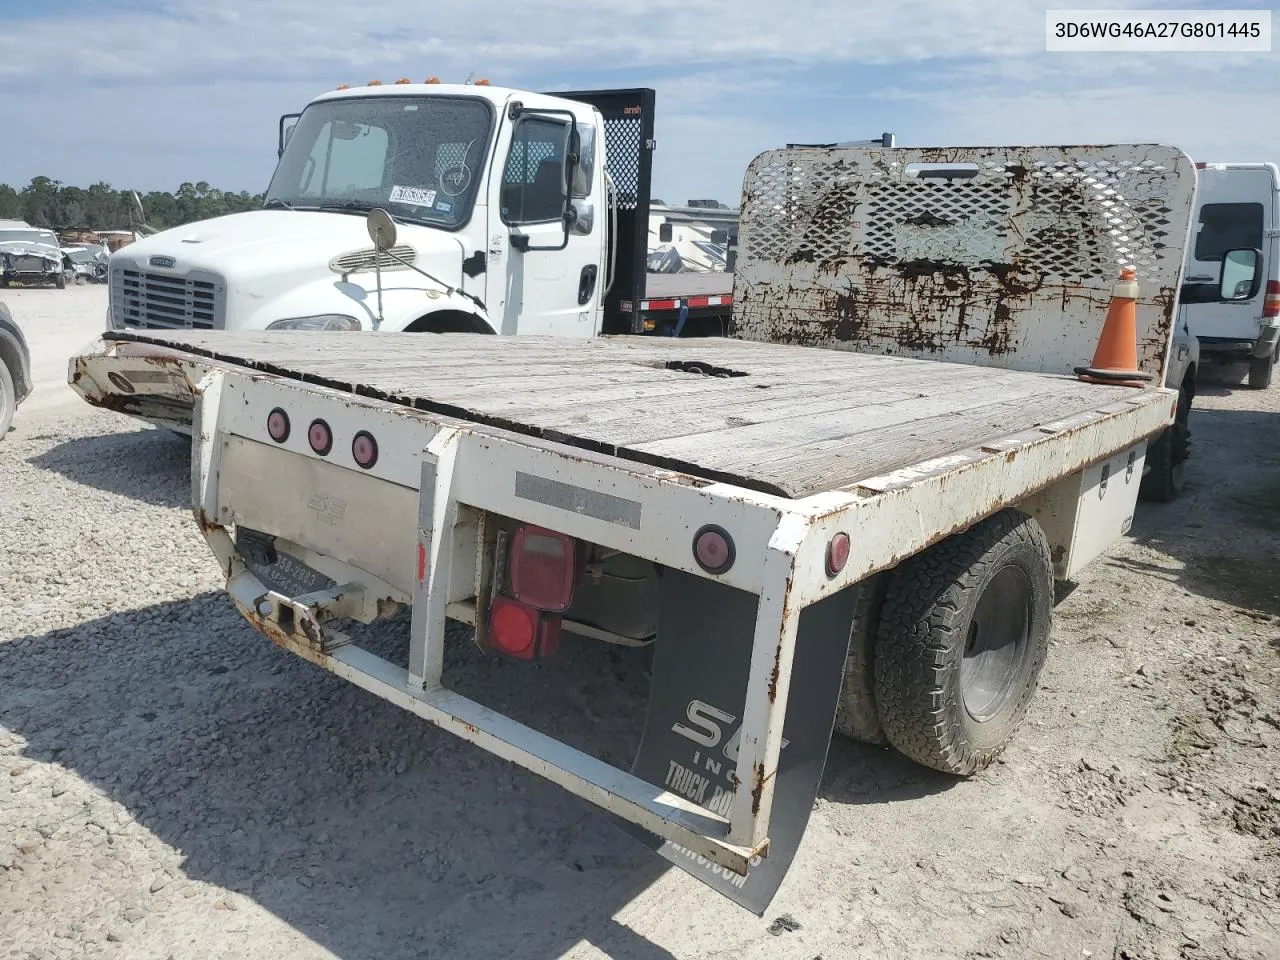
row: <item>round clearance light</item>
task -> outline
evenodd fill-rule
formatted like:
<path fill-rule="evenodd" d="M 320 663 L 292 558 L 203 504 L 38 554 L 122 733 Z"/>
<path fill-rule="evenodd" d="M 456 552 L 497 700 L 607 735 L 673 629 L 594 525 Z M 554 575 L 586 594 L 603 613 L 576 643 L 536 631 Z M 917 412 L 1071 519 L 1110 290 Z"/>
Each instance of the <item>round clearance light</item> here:
<path fill-rule="evenodd" d="M 734 564 L 735 552 L 733 542 L 728 532 L 719 526 L 708 525 L 701 528 L 695 535 L 693 549 L 696 562 L 705 571 L 711 574 L 723 574 Z"/>
<path fill-rule="evenodd" d="M 285 411 L 277 407 L 270 412 L 267 419 L 267 430 L 270 437 L 277 443 L 283 443 L 289 438 L 291 428 L 289 419 Z"/>
<path fill-rule="evenodd" d="M 378 454 L 378 447 L 375 439 L 369 432 L 361 430 L 353 437 L 352 448 L 352 455 L 357 464 L 364 469 L 369 469 L 377 462 Z"/>
<path fill-rule="evenodd" d="M 308 430 L 308 440 L 311 447 L 316 454 L 323 456 L 328 454 L 332 446 L 332 434 L 328 424 L 323 419 L 315 419 L 311 424 Z"/>
<path fill-rule="evenodd" d="M 851 548 L 850 538 L 846 533 L 840 532 L 833 537 L 828 546 L 826 564 L 828 577 L 833 577 L 840 573 L 847 563 L 850 556 Z"/>

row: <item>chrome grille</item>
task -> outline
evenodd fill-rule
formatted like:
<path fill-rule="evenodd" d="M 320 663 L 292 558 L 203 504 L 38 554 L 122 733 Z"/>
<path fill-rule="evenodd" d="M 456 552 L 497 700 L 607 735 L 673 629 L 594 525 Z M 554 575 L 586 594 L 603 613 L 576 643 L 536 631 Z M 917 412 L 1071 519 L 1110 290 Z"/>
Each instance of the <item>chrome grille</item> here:
<path fill-rule="evenodd" d="M 214 329 L 223 327 L 224 285 L 216 278 L 166 274 L 121 268 L 113 272 L 111 297 L 113 316 L 117 325 L 134 327 Z"/>

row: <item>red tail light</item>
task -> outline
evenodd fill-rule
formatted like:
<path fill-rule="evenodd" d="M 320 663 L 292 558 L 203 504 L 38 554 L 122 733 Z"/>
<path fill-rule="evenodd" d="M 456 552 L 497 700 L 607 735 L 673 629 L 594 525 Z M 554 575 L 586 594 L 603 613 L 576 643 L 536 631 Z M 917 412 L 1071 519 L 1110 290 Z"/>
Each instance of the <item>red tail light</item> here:
<path fill-rule="evenodd" d="M 713 525 L 708 525 L 701 528 L 695 535 L 693 548 L 696 561 L 702 569 L 711 574 L 721 574 L 731 568 L 735 559 L 735 548 L 731 537 L 723 528 Z"/>
<path fill-rule="evenodd" d="M 327 455 L 332 446 L 332 434 L 328 424 L 323 419 L 316 419 L 311 424 L 308 430 L 308 442 L 315 453 L 321 456 Z"/>
<path fill-rule="evenodd" d="M 353 458 L 360 467 L 368 469 L 376 464 L 378 457 L 378 447 L 375 439 L 369 432 L 361 430 L 353 437 L 352 448 Z"/>
<path fill-rule="evenodd" d="M 490 604 L 489 629 L 489 640 L 496 649 L 514 658 L 532 660 L 552 655 L 558 648 L 561 632 L 561 621 L 559 616 L 546 614 L 528 605 L 501 595 L 495 595 Z"/>
<path fill-rule="evenodd" d="M 569 536 L 531 525 L 523 525 L 515 533 L 510 559 L 510 574 L 512 593 L 522 603 L 541 610 L 561 612 L 568 608 L 572 600 L 578 566 L 577 542 Z"/>
<path fill-rule="evenodd" d="M 833 537 L 828 546 L 827 555 L 827 570 L 828 576 L 833 577 L 840 573 L 846 565 L 850 555 L 851 549 L 850 539 L 846 533 L 840 532 Z"/>
<path fill-rule="evenodd" d="M 1280 315 L 1280 281 L 1271 280 L 1267 282 L 1264 299 L 1263 310 L 1263 318 L 1274 318 Z"/>
<path fill-rule="evenodd" d="M 267 429 L 270 436 L 276 443 L 282 443 L 286 441 L 290 433 L 290 422 L 286 413 L 280 408 L 274 408 L 270 413 L 267 420 Z"/>

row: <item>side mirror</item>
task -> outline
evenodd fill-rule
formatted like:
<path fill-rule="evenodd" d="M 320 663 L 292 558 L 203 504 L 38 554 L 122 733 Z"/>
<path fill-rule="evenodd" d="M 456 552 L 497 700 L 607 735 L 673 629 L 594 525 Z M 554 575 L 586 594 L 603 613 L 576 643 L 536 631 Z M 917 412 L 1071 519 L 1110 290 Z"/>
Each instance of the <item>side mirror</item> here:
<path fill-rule="evenodd" d="M 381 208 L 375 208 L 368 213 L 367 220 L 367 231 L 376 249 L 380 251 L 386 251 L 395 246 L 397 238 L 397 231 L 396 224 L 386 210 Z"/>
<path fill-rule="evenodd" d="M 1218 293 L 1220 301 L 1248 301 L 1256 296 L 1261 285 L 1262 277 L 1261 273 L 1262 255 L 1259 249 L 1239 248 L 1226 251 L 1221 262 Z"/>
<path fill-rule="evenodd" d="M 673 225 L 669 222 L 663 222 L 659 228 L 659 236 L 660 242 L 671 242 L 673 238 Z"/>
<path fill-rule="evenodd" d="M 283 154 L 284 150 L 288 143 L 296 127 L 300 114 L 289 114 L 281 117 L 279 121 L 278 152 L 278 160 Z"/>
<path fill-rule="evenodd" d="M 728 237 L 727 231 L 723 230 L 713 230 L 711 233 L 710 242 L 715 245 L 722 246 L 727 245 Z"/>

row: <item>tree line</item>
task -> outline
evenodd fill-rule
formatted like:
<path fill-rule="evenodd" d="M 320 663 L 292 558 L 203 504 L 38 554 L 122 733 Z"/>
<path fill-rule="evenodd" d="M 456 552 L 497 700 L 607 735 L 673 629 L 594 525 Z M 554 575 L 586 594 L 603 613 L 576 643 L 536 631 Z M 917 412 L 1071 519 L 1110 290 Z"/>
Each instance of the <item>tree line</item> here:
<path fill-rule="evenodd" d="M 0 182 L 0 219 L 24 220 L 32 225 L 60 230 L 107 230 L 130 229 L 136 218 L 132 212 L 132 198 L 129 190 L 116 190 L 104 181 L 85 188 L 65 185 L 49 177 L 37 176 L 21 190 Z M 217 216 L 255 209 L 263 203 L 263 196 L 220 190 L 201 180 L 196 183 L 184 182 L 173 193 L 136 191 L 143 204 L 146 224 L 158 230 Z"/>

